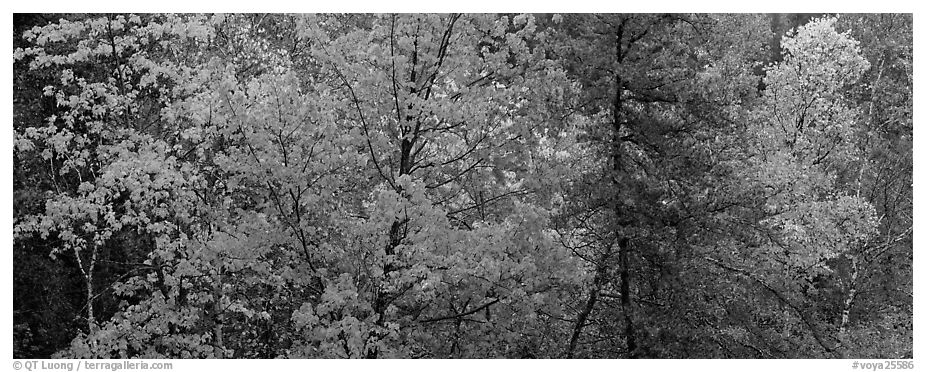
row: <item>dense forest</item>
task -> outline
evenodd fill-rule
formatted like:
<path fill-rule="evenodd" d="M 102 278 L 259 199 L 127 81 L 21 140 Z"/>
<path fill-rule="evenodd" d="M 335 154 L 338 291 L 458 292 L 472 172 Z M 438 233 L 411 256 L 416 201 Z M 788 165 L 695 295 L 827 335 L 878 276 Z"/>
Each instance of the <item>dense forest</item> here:
<path fill-rule="evenodd" d="M 21 358 L 912 358 L 912 16 L 908 14 L 216 14 L 15 14 L 13 36 L 13 356 Z"/>

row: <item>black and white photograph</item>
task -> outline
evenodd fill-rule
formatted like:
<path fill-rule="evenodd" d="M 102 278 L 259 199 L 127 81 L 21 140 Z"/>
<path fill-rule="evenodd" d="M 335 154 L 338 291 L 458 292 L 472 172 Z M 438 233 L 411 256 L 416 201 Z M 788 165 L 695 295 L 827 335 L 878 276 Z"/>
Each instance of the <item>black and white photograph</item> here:
<path fill-rule="evenodd" d="M 5 147 L 12 156 L 11 229 L 12 365 L 15 370 L 181 370 L 185 359 L 302 359 L 336 359 L 710 359 L 839 359 L 843 370 L 913 369 L 913 13 L 332 13 L 12 13 L 12 130 Z"/>

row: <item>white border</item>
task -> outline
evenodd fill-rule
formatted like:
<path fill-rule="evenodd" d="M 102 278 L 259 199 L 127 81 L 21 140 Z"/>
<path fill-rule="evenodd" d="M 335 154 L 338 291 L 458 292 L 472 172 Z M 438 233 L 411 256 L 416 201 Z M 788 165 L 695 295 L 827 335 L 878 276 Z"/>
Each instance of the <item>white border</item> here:
<path fill-rule="evenodd" d="M 876 1 L 858 2 L 789 0 L 759 3 L 684 1 L 651 1 L 629 0 L 540 2 L 527 0 L 469 0 L 451 3 L 435 1 L 311 1 L 207 2 L 184 0 L 161 0 L 154 2 L 105 1 L 76 3 L 65 0 L 14 3 L 6 19 L 7 35 L 12 35 L 12 12 L 108 12 L 119 11 L 152 12 L 156 11 L 189 12 L 211 11 L 236 12 L 444 12 L 452 11 L 477 12 L 751 12 L 761 13 L 782 12 L 913 12 L 915 20 L 919 18 L 912 1 Z M 171 360 L 175 371 L 199 371 L 215 369 L 234 371 L 291 370 L 312 371 L 341 370 L 407 371 L 412 370 L 442 371 L 507 370 L 531 370 L 618 371 L 627 370 L 792 371 L 814 370 L 827 371 L 861 371 L 865 369 L 851 369 L 851 360 L 608 360 L 600 361 L 578 360 L 471 360 L 457 361 L 435 360 L 407 361 L 397 360 L 367 361 L 313 360 Z M 0 139 L 0 146 L 7 155 L 2 164 L 5 182 L 2 189 L 2 236 L 7 250 L 0 261 L 9 271 L 4 277 L 6 292 L 3 297 L 5 315 L 3 344 L 7 352 L 7 365 L 0 364 L 0 369 L 12 368 L 12 149 L 12 59 L 9 55 L 4 61 L 7 71 L 3 76 L 6 84 L 4 112 L 9 123 Z M 914 355 L 924 352 L 922 323 L 917 322 L 926 305 L 922 296 L 914 295 L 914 302 L 914 339 Z M 924 36 L 914 22 L 914 93 L 922 91 L 920 62 L 925 58 L 920 45 Z M 914 198 L 917 199 L 923 183 L 922 174 L 917 168 L 918 159 L 926 159 L 925 140 L 914 135 Z M 914 252 L 917 248 L 916 232 L 926 216 L 923 206 L 914 204 Z M 914 292 L 922 286 L 924 275 L 914 270 Z M 924 106 L 914 99 L 914 122 L 921 117 Z M 914 254 L 914 268 L 923 267 L 922 254 Z M 9 36 L 4 39 L 5 50 L 12 52 L 12 40 Z M 857 360 L 861 363 L 883 362 L 878 360 Z"/>
<path fill-rule="evenodd" d="M 891 12 L 910 13 L 914 11 L 914 1 L 893 0 L 883 1 L 794 0 L 752 1 L 713 0 L 709 1 L 661 0 L 473 0 L 451 1 L 423 0 L 349 0 L 327 1 L 308 0 L 220 1 L 161 0 L 157 1 L 117 1 L 113 0 L 95 1 L 44 0 L 31 2 L 13 2 L 12 12 L 60 12 L 64 9 L 73 12 L 280 12 L 355 12 L 364 13 L 395 12 L 490 12 L 513 13 L 521 12 L 544 13 L 567 12 L 577 13 L 597 12 L 601 13 L 616 12 L 632 13 L 667 12 L 734 12 L 767 13 L 788 12 L 811 13 L 836 12 L 854 13 Z"/>

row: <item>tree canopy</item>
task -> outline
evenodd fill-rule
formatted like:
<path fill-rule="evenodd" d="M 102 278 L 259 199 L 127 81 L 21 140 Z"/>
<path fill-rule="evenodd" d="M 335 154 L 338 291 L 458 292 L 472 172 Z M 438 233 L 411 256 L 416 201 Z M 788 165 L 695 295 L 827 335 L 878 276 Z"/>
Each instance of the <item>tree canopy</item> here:
<path fill-rule="evenodd" d="M 849 15 L 663 14 L 144 14 L 15 15 L 14 20 L 14 320 L 15 358 L 912 358 L 912 17 L 908 14 Z"/>

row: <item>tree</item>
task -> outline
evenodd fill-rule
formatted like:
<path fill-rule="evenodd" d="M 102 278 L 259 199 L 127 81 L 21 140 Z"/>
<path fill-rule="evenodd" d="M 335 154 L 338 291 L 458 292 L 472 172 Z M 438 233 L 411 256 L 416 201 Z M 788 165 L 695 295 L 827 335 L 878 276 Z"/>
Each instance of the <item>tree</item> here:
<path fill-rule="evenodd" d="M 841 23 L 859 42 L 866 59 L 870 61 L 871 67 L 862 77 L 858 85 L 848 93 L 859 110 L 857 140 L 860 156 L 857 175 L 853 174 L 856 194 L 867 199 L 875 208 L 880 221 L 878 235 L 854 252 L 852 258 L 843 267 L 844 303 L 840 329 L 848 339 L 847 353 L 893 357 L 909 356 L 913 352 L 902 345 L 909 345 L 912 335 L 912 320 L 905 316 L 912 305 L 911 259 L 912 249 L 912 181 L 908 176 L 912 175 L 912 111 L 911 78 L 912 70 L 912 20 L 908 14 L 883 14 L 879 15 L 848 15 L 841 17 Z M 880 329 L 890 329 L 891 337 L 870 337 Z M 884 303 L 891 303 L 888 312 L 879 311 Z M 857 324 L 865 330 L 850 331 L 853 324 Z"/>
<path fill-rule="evenodd" d="M 257 358 L 822 357 L 909 355 L 911 334 L 911 21 L 904 15 L 791 18 L 801 26 L 770 45 L 781 23 L 766 15 L 611 14 L 607 15 L 387 14 L 105 15 L 18 16 L 14 36 L 14 354 L 18 357 L 130 358 L 135 357 Z M 768 58 L 778 44 L 781 58 Z"/>
<path fill-rule="evenodd" d="M 710 182 L 712 168 L 711 147 L 724 145 L 724 133 L 744 102 L 752 95 L 756 82 L 749 69 L 761 47 L 760 23 L 755 17 L 667 15 L 595 15 L 590 17 L 572 16 L 565 19 L 563 47 L 559 50 L 568 68 L 584 86 L 581 111 L 591 119 L 585 143 L 600 161 L 578 177 L 582 178 L 570 196 L 572 209 L 562 216 L 564 234 L 571 239 L 570 245 L 592 265 L 593 279 L 577 315 L 565 356 L 575 356 L 584 329 L 600 298 L 604 308 L 598 314 L 605 319 L 620 319 L 620 327 L 604 323 L 595 331 L 598 347 L 588 355 L 653 356 L 675 352 L 663 338 L 663 325 L 679 317 L 658 318 L 655 314 L 665 314 L 669 305 L 664 302 L 686 288 L 663 285 L 684 276 L 674 259 L 685 247 L 676 248 L 679 236 L 686 233 L 688 218 L 696 216 L 705 203 L 696 197 L 699 182 Z M 726 48 L 730 41 L 726 37 L 739 37 L 740 48 Z M 623 344 L 608 344 L 609 340 L 622 340 Z"/>
<path fill-rule="evenodd" d="M 745 232 L 729 251 L 712 250 L 710 260 L 720 268 L 730 272 L 755 285 L 757 290 L 770 293 L 776 305 L 761 312 L 780 319 L 772 328 L 772 340 L 781 339 L 773 349 L 786 355 L 839 355 L 841 345 L 837 335 L 841 327 L 830 322 L 832 310 L 826 305 L 827 283 L 833 280 L 835 261 L 844 257 L 854 260 L 852 252 L 867 243 L 877 231 L 878 219 L 872 205 L 840 183 L 859 157 L 854 141 L 858 128 L 856 111 L 849 106 L 845 95 L 846 89 L 857 81 L 870 65 L 859 53 L 858 42 L 835 30 L 836 17 L 815 20 L 787 35 L 782 41 L 784 60 L 767 70 L 762 100 L 750 116 L 745 152 L 748 156 L 735 162 L 741 171 L 733 180 L 739 190 L 730 195 L 730 200 L 748 200 L 749 206 L 730 216 L 731 227 Z M 798 342 L 804 348 L 795 350 L 784 334 L 805 334 L 805 339 Z"/>
<path fill-rule="evenodd" d="M 313 48 L 311 53 L 345 105 L 337 109 L 358 131 L 356 141 L 370 160 L 372 180 L 367 201 L 347 223 L 351 232 L 344 254 L 352 258 L 341 264 L 339 284 L 317 302 L 305 303 L 297 316 L 309 327 L 320 323 L 325 331 L 315 330 L 311 339 L 323 355 L 374 357 L 423 354 L 434 356 L 510 355 L 517 351 L 500 348 L 498 344 L 524 335 L 535 323 L 522 321 L 518 314 L 530 313 L 557 283 L 570 278 L 534 278 L 538 273 L 567 271 L 564 252 L 551 245 L 544 235 L 544 211 L 518 202 L 537 188 L 531 158 L 548 118 L 545 107 L 533 103 L 526 97 L 556 99 L 557 84 L 565 84 L 563 77 L 532 43 L 542 43 L 545 35 L 537 30 L 532 16 L 500 17 L 485 15 L 389 15 L 368 17 L 323 16 L 304 19 L 302 35 Z M 509 327 L 509 331 L 485 339 L 486 328 Z M 327 302 L 337 302 L 343 311 L 333 315 Z M 504 235 L 522 236 L 523 242 L 500 239 Z M 484 320 L 470 319 L 478 312 Z M 352 299 L 340 306 L 345 296 Z"/>

